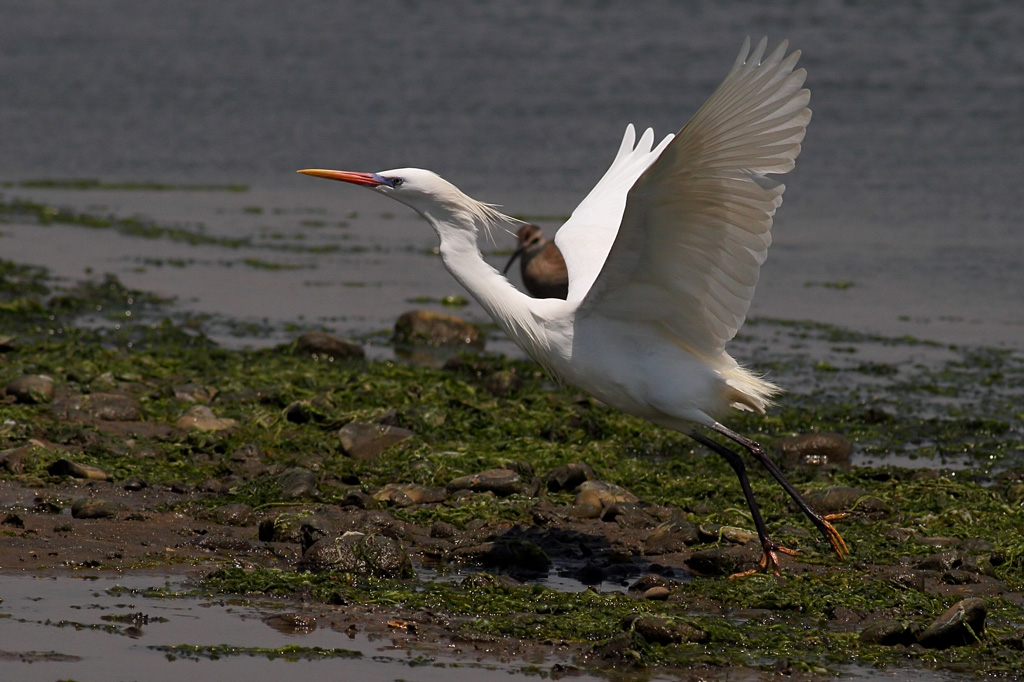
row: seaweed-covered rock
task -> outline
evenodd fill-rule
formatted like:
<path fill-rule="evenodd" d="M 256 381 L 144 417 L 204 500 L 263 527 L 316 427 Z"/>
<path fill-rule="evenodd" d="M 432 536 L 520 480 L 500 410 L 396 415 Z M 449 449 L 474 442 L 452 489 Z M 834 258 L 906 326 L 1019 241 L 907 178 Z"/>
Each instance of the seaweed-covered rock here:
<path fill-rule="evenodd" d="M 961 601 L 949 608 L 921 633 L 917 641 L 926 648 L 939 649 L 972 644 L 979 641 L 984 631 L 987 606 L 984 600 L 972 597 Z"/>
<path fill-rule="evenodd" d="M 319 358 L 339 360 L 357 360 L 365 358 L 365 352 L 362 346 L 356 342 L 340 338 L 318 331 L 312 331 L 303 334 L 297 338 L 294 345 L 296 352 L 313 355 Z"/>
<path fill-rule="evenodd" d="M 349 532 L 344 535 L 320 539 L 306 550 L 301 561 L 301 568 L 316 572 L 334 571 L 388 578 L 411 578 L 415 575 L 410 559 L 400 543 L 390 538 L 376 534 L 366 535 L 355 532 Z"/>
<path fill-rule="evenodd" d="M 917 640 L 920 628 L 913 624 L 895 620 L 883 620 L 871 624 L 862 631 L 859 637 L 861 643 L 888 646 L 907 645 L 914 644 Z"/>
<path fill-rule="evenodd" d="M 97 519 L 114 517 L 119 512 L 126 510 L 127 508 L 124 504 L 113 500 L 98 497 L 96 498 L 81 498 L 77 499 L 72 503 L 71 512 L 73 518 L 80 519 Z"/>
<path fill-rule="evenodd" d="M 185 412 L 177 421 L 177 427 L 188 430 L 193 429 L 202 431 L 213 432 L 225 431 L 234 428 L 237 424 L 235 419 L 217 417 L 211 409 L 204 405 L 195 405 Z"/>
<path fill-rule="evenodd" d="M 67 459 L 63 458 L 55 461 L 47 468 L 47 473 L 53 476 L 68 476 L 75 478 L 88 480 L 105 481 L 110 480 L 110 476 L 104 471 L 94 466 L 77 463 Z"/>
<path fill-rule="evenodd" d="M 25 375 L 10 381 L 6 386 L 6 393 L 14 398 L 16 402 L 26 404 L 37 404 L 48 403 L 53 399 L 55 390 L 55 382 L 51 377 L 44 375 Z"/>
<path fill-rule="evenodd" d="M 706 642 L 709 638 L 707 633 L 690 625 L 672 619 L 652 616 L 640 616 L 633 621 L 633 629 L 647 642 L 665 645 L 689 642 Z"/>
<path fill-rule="evenodd" d="M 341 428 L 338 434 L 344 454 L 358 460 L 371 460 L 375 459 L 392 446 L 413 436 L 413 432 L 404 428 L 376 423 L 350 422 Z"/>
<path fill-rule="evenodd" d="M 807 469 L 845 469 L 850 467 L 850 455 L 853 447 L 850 441 L 838 433 L 827 432 L 821 433 L 804 434 L 792 437 L 779 439 L 775 444 L 775 449 L 781 453 L 781 465 L 788 469 L 800 468 Z"/>
<path fill-rule="evenodd" d="M 644 550 L 646 555 L 660 555 L 682 551 L 689 545 L 696 543 L 699 539 L 697 529 L 692 523 L 682 516 L 676 516 L 653 529 L 644 542 Z"/>
<path fill-rule="evenodd" d="M 484 348 L 484 337 L 479 328 L 457 317 L 424 310 L 413 310 L 402 314 L 396 322 L 393 339 L 398 344 L 422 344 L 436 346 L 466 346 L 480 349 Z"/>
<path fill-rule="evenodd" d="M 573 490 L 586 481 L 593 479 L 595 475 L 593 470 L 588 464 L 580 462 L 575 462 L 557 467 L 549 472 L 546 479 L 546 485 L 549 492 L 557 492 L 565 490 L 569 491 Z"/>
<path fill-rule="evenodd" d="M 520 475 L 511 469 L 503 469 L 499 468 L 482 471 L 478 473 L 456 478 L 447 483 L 447 491 L 452 492 L 467 490 L 473 492 L 491 492 L 499 496 L 507 496 L 522 491 L 523 485 Z"/>

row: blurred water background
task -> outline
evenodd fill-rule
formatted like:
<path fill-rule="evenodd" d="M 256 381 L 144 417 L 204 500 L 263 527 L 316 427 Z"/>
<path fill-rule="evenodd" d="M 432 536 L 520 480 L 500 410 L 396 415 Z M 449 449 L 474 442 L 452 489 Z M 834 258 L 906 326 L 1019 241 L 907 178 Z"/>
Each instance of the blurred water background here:
<path fill-rule="evenodd" d="M 15 215 L 0 226 L 0 258 L 44 265 L 66 281 L 112 272 L 128 285 L 176 297 L 181 308 L 269 327 L 284 322 L 324 326 L 342 335 L 362 336 L 389 327 L 396 314 L 460 292 L 433 253 L 435 236 L 411 211 L 362 190 L 295 175 L 298 168 L 321 167 L 371 171 L 404 166 L 430 167 L 479 199 L 503 205 L 507 212 L 536 219 L 550 234 L 604 171 L 627 123 L 671 133 L 685 123 L 726 74 L 745 35 L 787 39 L 802 52 L 814 117 L 774 229 L 775 240 L 751 315 L 815 320 L 876 333 L 1024 349 L 1024 242 L 1021 231 L 1024 167 L 1024 4 L 993 1 L 873 3 L 799 0 L 758 2 L 413 1 L 280 3 L 131 0 L 0 2 L 0 199 L 24 199 L 90 215 L 128 216 L 201 234 L 244 240 L 242 246 L 142 238 L 126 230 L 49 225 Z M 86 179 L 135 187 L 80 189 L 64 183 L 31 186 L 25 181 Z M 503 264 L 512 239 L 484 245 L 495 265 Z M 243 185 L 247 191 L 183 191 L 182 185 Z M 275 338 L 237 332 L 226 343 L 259 345 Z M 165 183 L 178 189 L 140 190 L 139 183 Z M 474 304 L 454 312 L 483 320 Z"/>

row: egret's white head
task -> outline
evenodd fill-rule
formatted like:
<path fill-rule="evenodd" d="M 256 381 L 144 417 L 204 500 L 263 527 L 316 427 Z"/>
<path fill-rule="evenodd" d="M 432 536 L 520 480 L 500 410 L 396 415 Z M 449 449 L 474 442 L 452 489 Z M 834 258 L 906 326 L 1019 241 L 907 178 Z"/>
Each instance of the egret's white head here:
<path fill-rule="evenodd" d="M 472 199 L 450 183 L 431 171 L 414 168 L 404 168 L 371 173 L 315 169 L 301 170 L 297 172 L 317 177 L 341 181 L 369 188 L 413 208 L 427 219 L 436 229 L 453 228 L 475 232 L 480 226 L 488 230 L 495 224 L 517 222 L 488 205 Z"/>

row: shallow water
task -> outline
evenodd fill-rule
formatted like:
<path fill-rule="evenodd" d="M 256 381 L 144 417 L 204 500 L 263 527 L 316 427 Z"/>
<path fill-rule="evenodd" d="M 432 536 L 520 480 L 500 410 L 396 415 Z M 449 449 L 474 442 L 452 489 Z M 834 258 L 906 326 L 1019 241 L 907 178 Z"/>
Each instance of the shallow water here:
<path fill-rule="evenodd" d="M 471 652 L 463 656 L 418 648 L 411 637 L 399 631 L 385 637 L 329 627 L 330 607 L 321 607 L 317 627 L 310 631 L 283 631 L 266 622 L 269 617 L 294 610 L 281 602 L 244 598 L 212 599 L 156 596 L 151 590 L 180 591 L 182 577 L 107 574 L 32 576 L 0 574 L 0 678 L 28 682 L 77 679 L 176 681 L 197 673 L 201 679 L 291 681 L 298 675 L 309 681 L 348 679 L 381 680 L 401 679 L 420 682 L 538 679 L 521 671 L 530 661 L 502 662 Z M 352 651 L 351 657 L 291 660 L 265 655 L 231 655 L 231 647 L 274 649 L 291 646 Z M 191 656 L 173 649 L 182 645 L 211 645 L 222 649 L 219 656 Z M 558 660 L 535 661 L 547 671 Z M 572 679 L 584 682 L 598 678 L 574 675 Z"/>
<path fill-rule="evenodd" d="M 52 266 L 65 277 L 113 271 L 131 284 L 179 298 L 184 307 L 250 321 L 320 323 L 347 336 L 386 329 L 411 298 L 462 294 L 429 252 L 435 239 L 405 208 L 359 190 L 294 175 L 296 168 L 323 166 L 370 170 L 409 165 L 432 167 L 474 195 L 524 216 L 566 216 L 605 168 L 628 121 L 669 133 L 685 121 L 727 72 L 743 35 L 785 37 L 803 51 L 815 116 L 774 230 L 775 242 L 750 314 L 822 321 L 889 335 L 911 334 L 940 341 L 1024 348 L 1024 252 L 1020 227 L 1024 198 L 1016 184 L 1024 169 L 1024 6 L 1002 2 L 916 3 L 885 6 L 794 0 L 766 5 L 754 2 L 609 4 L 475 2 L 467 5 L 327 3 L 282 11 L 276 3 L 71 3 L 43 1 L 0 5 L 1 180 L 96 177 L 114 181 L 249 185 L 247 194 L 205 193 L 31 192 L 15 186 L 1 189 L 4 197 L 35 196 L 50 202 L 204 226 L 209 232 L 250 235 L 285 234 L 275 242 L 330 243 L 366 249 L 329 254 L 237 253 L 132 238 L 109 231 L 3 226 L 0 255 Z M 290 271 L 238 265 L 246 257 L 299 266 Z M 163 268 L 146 264 L 163 258 L 180 264 Z M 550 235 L 559 221 L 542 222 Z M 464 314 L 482 319 L 473 305 Z"/>

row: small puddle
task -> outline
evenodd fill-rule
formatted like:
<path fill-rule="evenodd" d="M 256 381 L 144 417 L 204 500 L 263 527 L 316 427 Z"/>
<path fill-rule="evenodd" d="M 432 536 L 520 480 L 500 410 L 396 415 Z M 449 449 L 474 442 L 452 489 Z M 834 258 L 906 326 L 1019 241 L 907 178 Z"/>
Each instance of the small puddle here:
<path fill-rule="evenodd" d="M 437 682 L 538 679 L 538 674 L 547 677 L 556 661 L 495 661 L 474 652 L 461 656 L 425 649 L 405 632 L 382 637 L 338 627 L 346 621 L 343 610 L 317 605 L 312 616 L 294 617 L 296 605 L 267 599 L 171 597 L 159 595 L 185 589 L 184 578 L 148 575 L 65 575 L 37 576 L 0 574 L 0 679 L 48 682 L 58 679 L 163 680 L 178 682 L 191 674 L 223 682 L 259 680 L 263 682 L 302 680 L 309 682 L 350 679 Z M 574 674 L 571 679 L 583 682 L 598 678 Z"/>

